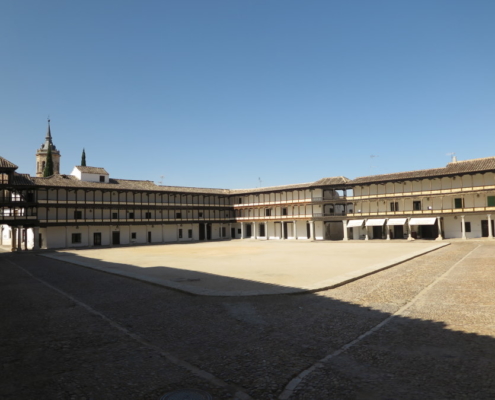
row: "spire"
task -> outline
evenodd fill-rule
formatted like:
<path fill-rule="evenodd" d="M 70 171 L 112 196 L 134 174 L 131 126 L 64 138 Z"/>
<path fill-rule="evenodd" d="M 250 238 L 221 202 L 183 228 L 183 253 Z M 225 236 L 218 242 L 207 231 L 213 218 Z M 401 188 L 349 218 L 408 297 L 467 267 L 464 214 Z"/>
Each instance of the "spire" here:
<path fill-rule="evenodd" d="M 41 145 L 40 151 L 44 151 L 47 152 L 49 147 L 50 148 L 56 151 L 56 147 L 53 143 L 51 134 L 50 119 L 49 117 L 48 120 L 47 134 L 46 132 L 45 142 Z"/>
<path fill-rule="evenodd" d="M 49 139 L 50 143 L 52 138 L 51 136 L 50 121 L 49 117 L 48 120 L 48 127 L 47 132 L 46 139 Z"/>

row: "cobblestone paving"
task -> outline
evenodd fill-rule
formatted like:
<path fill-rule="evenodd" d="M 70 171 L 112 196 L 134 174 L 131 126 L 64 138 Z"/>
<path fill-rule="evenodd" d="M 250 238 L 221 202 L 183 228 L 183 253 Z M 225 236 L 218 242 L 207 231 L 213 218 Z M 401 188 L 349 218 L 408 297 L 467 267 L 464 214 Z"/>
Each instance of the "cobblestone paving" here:
<path fill-rule="evenodd" d="M 278 399 L 294 377 L 372 329 L 395 313 L 394 317 L 374 333 L 364 337 L 347 350 L 319 364 L 290 393 L 290 399 L 495 399 L 495 243 L 487 241 L 460 242 L 335 289 L 312 294 L 247 297 L 206 297 L 194 296 L 30 254 L 0 254 L 0 298 L 1 304 L 0 357 L 3 363 L 0 378 L 0 398 L 12 399 L 157 399 L 166 392 L 182 388 L 194 388 L 207 391 L 217 399 L 230 399 L 245 393 L 254 399 Z M 207 379 L 200 376 L 203 370 L 214 376 Z"/>

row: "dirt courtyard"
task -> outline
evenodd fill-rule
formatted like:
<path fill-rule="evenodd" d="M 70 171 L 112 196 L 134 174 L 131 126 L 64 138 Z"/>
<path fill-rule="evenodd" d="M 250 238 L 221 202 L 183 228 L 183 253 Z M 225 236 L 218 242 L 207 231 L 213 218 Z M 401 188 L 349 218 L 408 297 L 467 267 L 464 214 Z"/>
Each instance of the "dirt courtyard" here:
<path fill-rule="evenodd" d="M 184 244 L 174 244 L 113 248 L 60 250 L 52 253 L 46 253 L 45 256 L 71 263 L 121 275 L 127 276 L 196 294 L 229 296 L 290 293 L 327 288 L 349 281 L 447 245 L 446 242 L 417 241 L 411 242 L 367 242 L 361 241 L 339 242 L 273 241 L 241 240 L 224 242 L 204 242 Z"/>

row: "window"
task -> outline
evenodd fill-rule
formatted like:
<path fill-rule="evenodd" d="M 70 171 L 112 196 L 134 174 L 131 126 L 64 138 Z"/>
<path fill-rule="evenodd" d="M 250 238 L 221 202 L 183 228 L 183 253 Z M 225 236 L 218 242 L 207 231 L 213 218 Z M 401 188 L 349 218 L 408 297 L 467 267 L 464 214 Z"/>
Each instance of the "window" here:
<path fill-rule="evenodd" d="M 283 216 L 287 216 L 288 215 L 287 212 L 287 208 L 282 208 L 282 214 Z"/>
<path fill-rule="evenodd" d="M 180 212 L 176 213 L 176 219 L 181 219 L 182 217 Z"/>
<path fill-rule="evenodd" d="M 490 207 L 494 207 L 495 205 L 495 196 L 488 196 L 487 199 L 487 206 Z"/>
<path fill-rule="evenodd" d="M 242 232 L 240 228 L 238 230 L 238 234 L 242 234 L 240 233 Z"/>
<path fill-rule="evenodd" d="M 413 201 L 413 210 L 421 210 L 421 201 Z"/>
<path fill-rule="evenodd" d="M 82 219 L 82 211 L 74 211 L 74 219 Z"/>
<path fill-rule="evenodd" d="M 192 229 L 188 229 L 188 238 L 192 239 L 193 237 L 193 231 Z"/>
<path fill-rule="evenodd" d="M 145 214 L 145 218 L 149 219 L 153 218 L 151 216 L 151 212 L 146 212 Z"/>
<path fill-rule="evenodd" d="M 137 236 L 136 232 L 132 232 L 131 235 L 131 239 L 136 239 L 137 237 Z"/>
<path fill-rule="evenodd" d="M 112 219 L 118 219 L 118 213 L 117 212 L 113 212 L 112 215 Z"/>
<path fill-rule="evenodd" d="M 471 232 L 471 223 L 469 222 L 465 222 L 465 231 L 466 233 Z"/>
<path fill-rule="evenodd" d="M 271 216 L 271 209 L 265 209 L 265 216 Z"/>
<path fill-rule="evenodd" d="M 81 233 L 73 233 L 72 236 L 72 243 L 81 243 Z"/>
<path fill-rule="evenodd" d="M 178 234 L 179 239 L 183 237 L 182 234 L 182 229 L 179 229 Z"/>
<path fill-rule="evenodd" d="M 203 217 L 203 212 L 199 212 L 198 214 L 200 218 Z"/>
<path fill-rule="evenodd" d="M 100 174 L 99 181 L 104 183 L 105 181 L 105 176 L 101 176 Z"/>
<path fill-rule="evenodd" d="M 222 237 L 226 237 L 226 228 L 224 227 L 222 227 L 221 231 L 221 235 Z"/>
<path fill-rule="evenodd" d="M 128 217 L 130 219 L 134 219 L 134 212 L 129 212 Z"/>
<path fill-rule="evenodd" d="M 390 205 L 390 211 L 399 211 L 399 203 L 397 202 L 391 202 Z"/>
<path fill-rule="evenodd" d="M 242 204 L 242 198 L 238 198 L 238 204 Z"/>
<path fill-rule="evenodd" d="M 461 198 L 455 198 L 454 201 L 454 208 L 462 208 L 464 207 L 463 203 L 463 199 Z"/>

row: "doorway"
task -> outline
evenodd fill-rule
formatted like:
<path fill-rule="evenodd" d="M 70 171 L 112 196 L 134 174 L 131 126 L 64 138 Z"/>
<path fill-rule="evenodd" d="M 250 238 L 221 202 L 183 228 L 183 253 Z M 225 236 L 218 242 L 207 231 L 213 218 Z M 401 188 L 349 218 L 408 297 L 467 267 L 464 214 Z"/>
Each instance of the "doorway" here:
<path fill-rule="evenodd" d="M 390 239 L 403 239 L 404 237 L 404 226 L 402 225 L 395 225 L 393 229 L 393 237 Z"/>
<path fill-rule="evenodd" d="M 199 223 L 199 240 L 205 240 L 205 224 L 203 223 Z"/>
<path fill-rule="evenodd" d="M 234 239 L 236 238 L 235 232 L 235 228 L 231 228 L 231 238 Z"/>
<path fill-rule="evenodd" d="M 288 239 L 288 223 L 286 222 L 282 222 L 283 226 L 283 239 Z"/>
<path fill-rule="evenodd" d="M 250 224 L 246 224 L 246 238 L 251 238 L 252 236 L 252 225 Z"/>
<path fill-rule="evenodd" d="M 438 236 L 438 228 L 437 224 L 433 224 L 435 225 L 422 225 L 418 226 L 418 235 L 423 239 L 436 239 Z"/>
<path fill-rule="evenodd" d="M 93 245 L 96 246 L 100 246 L 101 244 L 101 233 L 99 232 L 94 232 L 93 237 Z"/>
<path fill-rule="evenodd" d="M 488 221 L 489 220 L 481 220 L 481 225 L 482 237 L 487 237 L 489 236 Z M 495 233 L 495 221 L 493 220 L 491 220 L 492 234 L 493 236 Z"/>
<path fill-rule="evenodd" d="M 383 237 L 383 227 L 381 226 L 373 226 L 372 229 L 373 235 L 373 239 L 382 239 Z"/>
<path fill-rule="evenodd" d="M 149 231 L 147 236 L 148 242 L 149 243 L 153 242 L 152 241 L 152 233 L 153 232 Z"/>
<path fill-rule="evenodd" d="M 115 231 L 113 232 L 112 233 L 112 244 L 115 245 L 120 245 L 120 233 L 119 231 Z"/>
<path fill-rule="evenodd" d="M 264 237 L 265 235 L 265 224 L 263 223 L 262 222 L 259 226 L 259 235 L 260 237 Z"/>
<path fill-rule="evenodd" d="M 211 240 L 212 236 L 212 228 L 211 224 L 208 223 L 206 226 L 207 232 L 207 240 Z"/>

